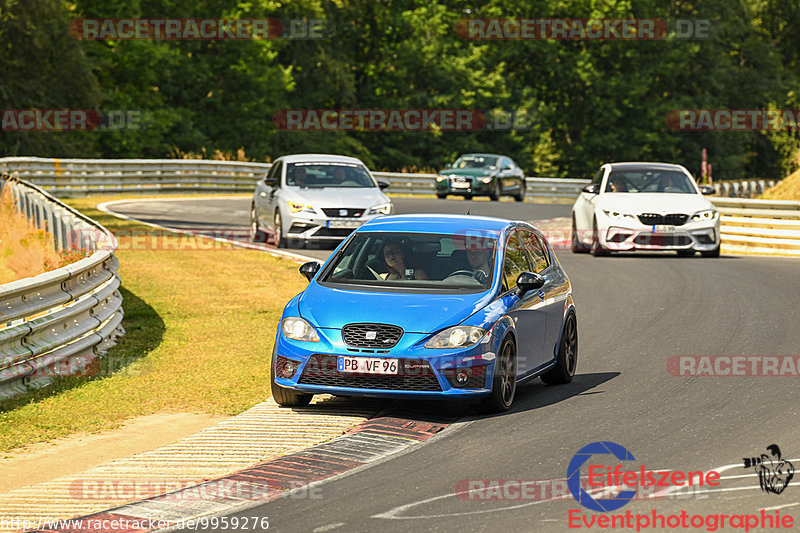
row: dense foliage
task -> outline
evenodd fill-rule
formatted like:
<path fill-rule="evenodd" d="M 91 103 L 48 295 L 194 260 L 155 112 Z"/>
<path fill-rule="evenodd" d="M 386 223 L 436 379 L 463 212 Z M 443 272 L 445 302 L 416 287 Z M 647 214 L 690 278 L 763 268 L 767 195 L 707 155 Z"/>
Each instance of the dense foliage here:
<path fill-rule="evenodd" d="M 293 152 L 336 152 L 359 156 L 375 169 L 438 168 L 466 151 L 491 151 L 512 154 L 529 175 L 585 177 L 604 161 L 659 160 L 682 163 L 699 175 L 702 148 L 707 147 L 715 178 L 777 178 L 787 174 L 799 138 L 796 132 L 687 132 L 670 129 L 665 118 L 672 109 L 799 109 L 800 13 L 796 0 L 488 0 L 483 2 L 388 0 L 241 0 L 0 0 L 0 109 L 63 109 L 134 110 L 148 112 L 141 130 L 74 132 L 0 132 L 0 154 L 72 157 L 165 157 L 186 153 L 243 152 L 255 161 Z M 442 109 L 525 110 L 527 127 L 511 131 L 303 132 L 278 130 L 272 118 L 281 109 Z M 647 40 L 466 40 L 454 29 L 462 18 L 510 17 L 712 19 L 712 38 Z M 215 40 L 78 40 L 67 31 L 73 18 L 236 18 L 325 19 L 325 39 Z"/>

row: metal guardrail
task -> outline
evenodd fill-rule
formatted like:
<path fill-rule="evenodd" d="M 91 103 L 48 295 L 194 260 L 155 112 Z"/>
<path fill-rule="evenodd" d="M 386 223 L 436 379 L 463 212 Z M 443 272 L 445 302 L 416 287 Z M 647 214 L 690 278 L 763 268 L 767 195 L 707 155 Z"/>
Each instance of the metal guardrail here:
<path fill-rule="evenodd" d="M 97 361 L 124 331 L 121 325 L 123 315 L 117 259 L 114 254 L 118 244 L 113 234 L 98 223 L 66 205 L 38 187 L 25 181 L 0 176 L 0 189 L 9 188 L 20 211 L 40 228 L 45 228 L 52 232 L 58 251 L 75 247 L 87 250 L 90 255 L 74 263 L 50 272 L 0 285 L 0 399 L 49 385 L 58 376 L 87 372 L 97 367 Z"/>
<path fill-rule="evenodd" d="M 142 160 L 128 159 L 106 160 L 84 159 L 52 159 L 25 157 L 0 158 L 0 172 L 31 180 L 58 196 L 129 192 L 147 193 L 251 193 L 255 182 L 267 172 L 271 164 L 261 163 L 203 160 Z M 730 246 L 745 247 L 763 253 L 779 253 L 773 250 L 788 250 L 788 254 L 795 255 L 794 232 L 797 228 L 790 222 L 777 223 L 752 220 L 747 222 L 730 218 L 765 219 L 780 218 L 776 210 L 765 206 L 781 204 L 776 202 L 754 201 L 763 203 L 734 206 L 724 203 L 725 198 L 714 197 L 713 201 L 723 207 L 723 235 Z M 572 201 L 590 180 L 553 178 L 527 177 L 527 198 L 543 198 Z M 435 175 L 426 173 L 373 172 L 375 177 L 390 182 L 392 192 L 410 194 L 433 194 L 435 190 Z M 776 182 L 762 180 L 717 182 L 714 186 L 720 195 L 739 197 L 759 194 Z M 751 238 L 752 245 L 742 243 Z"/>
<path fill-rule="evenodd" d="M 795 256 L 800 258 L 800 202 L 733 198 L 723 198 L 713 197 L 712 200 L 721 213 L 721 239 L 725 251 L 753 254 Z"/>
<path fill-rule="evenodd" d="M 742 198 L 751 198 L 762 195 L 768 189 L 775 186 L 778 183 L 774 180 L 740 180 L 738 181 L 724 181 L 715 183 L 713 186 L 719 196 L 723 197 Z"/>
<path fill-rule="evenodd" d="M 124 159 L 99 160 L 93 159 L 53 159 L 26 157 L 0 158 L 0 172 L 31 181 L 57 196 L 72 196 L 99 193 L 145 192 L 150 193 L 243 193 L 252 192 L 255 182 L 266 174 L 272 164 L 263 163 L 202 160 L 146 160 Z M 584 185 L 589 184 L 591 180 L 529 177 L 526 181 L 528 198 L 538 197 L 574 199 Z M 390 182 L 391 192 L 410 194 L 434 194 L 435 174 L 411 173 L 373 172 L 374 177 Z"/>
<path fill-rule="evenodd" d="M 146 192 L 179 193 L 184 192 L 215 193 L 240 193 L 252 191 L 255 182 L 269 170 L 271 164 L 265 163 L 204 160 L 154 159 L 55 159 L 28 157 L 0 158 L 0 173 L 15 176 L 32 181 L 57 196 L 70 196 L 97 193 Z M 527 198 L 543 197 L 563 199 L 573 199 L 590 180 L 581 179 L 526 177 Z M 374 172 L 374 177 L 390 182 L 392 192 L 411 194 L 433 194 L 435 174 L 412 173 Z M 773 180 L 719 181 L 713 185 L 719 196 L 748 198 L 759 195 L 777 183 Z"/>

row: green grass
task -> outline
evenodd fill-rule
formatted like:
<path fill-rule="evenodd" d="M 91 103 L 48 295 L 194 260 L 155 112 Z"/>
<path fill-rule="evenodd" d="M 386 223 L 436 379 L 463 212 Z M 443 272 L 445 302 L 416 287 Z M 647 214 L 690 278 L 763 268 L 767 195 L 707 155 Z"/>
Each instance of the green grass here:
<path fill-rule="evenodd" d="M 198 250 L 190 249 L 149 250 L 133 249 L 130 243 L 121 242 L 119 258 L 127 333 L 109 353 L 101 369 L 109 365 L 119 369 L 109 375 L 103 371 L 94 377 L 62 379 L 49 388 L 0 402 L 0 452 L 80 432 L 96 432 L 113 429 L 132 417 L 162 412 L 193 412 L 220 415 L 234 415 L 269 397 L 269 360 L 279 317 L 285 302 L 305 287 L 306 281 L 298 272 L 296 263 L 256 251 L 227 249 Z M 152 230 L 146 226 L 114 218 L 96 210 L 93 206 L 109 198 L 93 197 L 66 201 L 113 231 Z"/>

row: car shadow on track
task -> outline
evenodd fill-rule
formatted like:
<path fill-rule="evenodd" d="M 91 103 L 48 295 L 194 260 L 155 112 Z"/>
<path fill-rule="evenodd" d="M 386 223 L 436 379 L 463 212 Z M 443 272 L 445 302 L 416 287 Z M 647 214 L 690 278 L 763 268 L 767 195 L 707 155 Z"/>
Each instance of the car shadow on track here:
<path fill-rule="evenodd" d="M 598 373 L 577 374 L 570 383 L 561 385 L 546 385 L 537 379 L 532 382 L 518 387 L 513 405 L 508 412 L 490 416 L 500 416 L 507 414 L 533 410 L 559 403 L 572 397 L 584 394 L 602 394 L 604 390 L 592 390 L 620 375 L 620 372 L 602 372 Z"/>

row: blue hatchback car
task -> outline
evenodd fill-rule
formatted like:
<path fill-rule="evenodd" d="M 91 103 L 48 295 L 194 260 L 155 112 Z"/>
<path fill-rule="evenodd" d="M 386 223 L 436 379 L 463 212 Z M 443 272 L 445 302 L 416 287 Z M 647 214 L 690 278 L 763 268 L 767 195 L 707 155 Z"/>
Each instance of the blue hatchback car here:
<path fill-rule="evenodd" d="M 538 377 L 550 384 L 571 382 L 577 363 L 577 321 L 569 279 L 543 235 L 529 223 L 474 216 L 426 215 L 384 216 L 364 224 L 342 243 L 323 265 L 310 261 L 299 268 L 311 280 L 307 288 L 288 302 L 282 316 L 273 350 L 271 381 L 272 395 L 283 406 L 307 406 L 314 393 L 399 398 L 458 398 L 479 400 L 483 412 L 506 411 L 512 404 L 517 384 Z"/>

